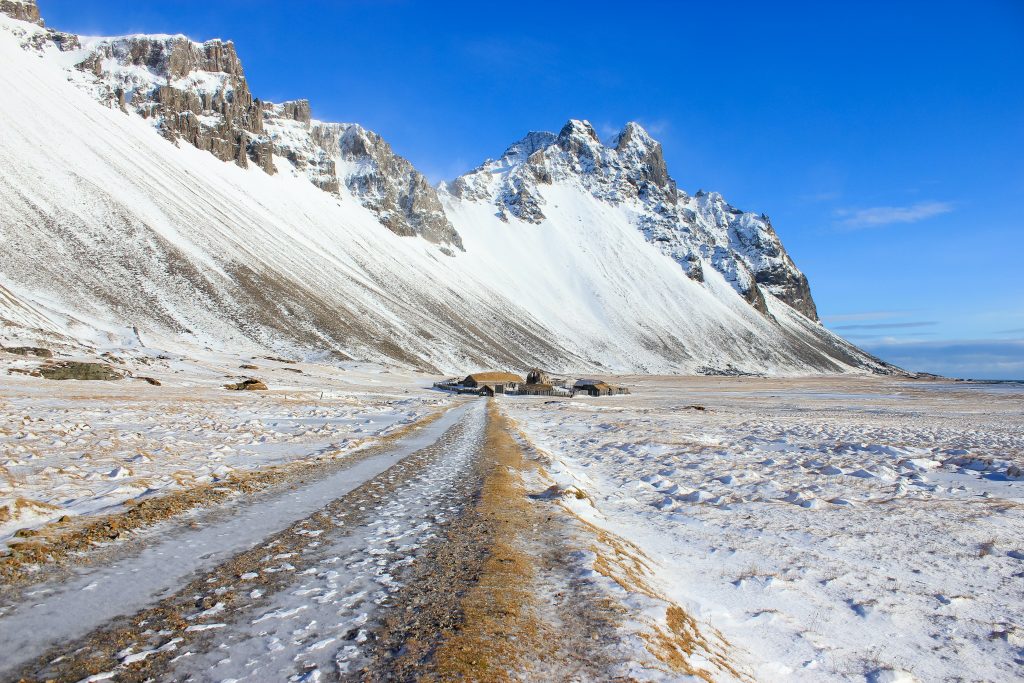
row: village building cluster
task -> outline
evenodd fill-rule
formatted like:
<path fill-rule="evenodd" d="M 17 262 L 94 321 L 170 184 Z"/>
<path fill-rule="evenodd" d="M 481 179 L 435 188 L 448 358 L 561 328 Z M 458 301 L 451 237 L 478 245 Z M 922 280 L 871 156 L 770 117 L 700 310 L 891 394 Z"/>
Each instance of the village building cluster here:
<path fill-rule="evenodd" d="M 557 383 L 546 373 L 536 368 L 529 371 L 525 379 L 514 373 L 497 371 L 473 373 L 462 379 L 453 378 L 434 383 L 435 388 L 462 394 L 472 394 L 481 396 L 510 395 L 555 396 L 572 397 L 577 395 L 598 396 L 626 395 L 630 393 L 628 388 L 611 384 L 601 379 L 588 379 L 564 380 Z"/>

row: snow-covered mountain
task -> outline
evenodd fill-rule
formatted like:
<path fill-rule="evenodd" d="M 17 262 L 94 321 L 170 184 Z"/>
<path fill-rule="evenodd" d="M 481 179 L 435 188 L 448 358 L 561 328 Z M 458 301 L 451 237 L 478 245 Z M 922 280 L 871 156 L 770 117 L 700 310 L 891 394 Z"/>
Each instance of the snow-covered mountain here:
<path fill-rule="evenodd" d="M 535 131 L 509 148 L 501 158 L 455 180 L 450 190 L 461 199 L 493 202 L 503 220 L 514 218 L 540 225 L 545 219 L 543 186 L 559 183 L 573 184 L 605 203 L 625 208 L 634 224 L 664 253 L 677 261 L 694 281 L 703 282 L 705 265 L 716 269 L 752 306 L 769 316 L 762 288 L 814 321 L 818 318 L 807 280 L 787 254 L 766 216 L 739 211 L 727 204 L 720 194 L 699 192 L 693 197 L 678 189 L 667 170 L 660 143 L 655 142 L 640 125 L 631 122 L 606 146 L 588 121 L 569 120 L 558 135 Z"/>
<path fill-rule="evenodd" d="M 661 372 L 734 371 L 785 373 L 893 370 L 820 326 L 807 281 L 787 254 L 766 216 L 737 211 L 715 193 L 686 194 L 670 179 L 659 144 L 634 122 L 605 145 L 586 121 L 569 121 L 558 134 L 532 132 L 497 159 L 437 189 L 379 136 L 357 125 L 314 121 L 307 100 L 274 104 L 253 97 L 232 42 L 196 43 L 182 36 L 80 37 L 44 28 L 32 0 L 0 0 L 0 198 L 0 339 L 120 348 L 155 340 L 167 347 L 179 342 L 310 356 L 323 355 L 452 371 L 469 367 L 542 365 L 553 370 Z"/>

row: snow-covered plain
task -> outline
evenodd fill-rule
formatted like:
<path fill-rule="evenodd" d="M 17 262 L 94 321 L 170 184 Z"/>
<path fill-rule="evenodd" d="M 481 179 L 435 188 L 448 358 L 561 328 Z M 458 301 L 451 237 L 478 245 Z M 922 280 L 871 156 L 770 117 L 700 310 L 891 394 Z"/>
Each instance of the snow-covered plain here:
<path fill-rule="evenodd" d="M 534 445 L 551 457 L 551 474 L 563 488 L 574 486 L 586 495 L 565 497 L 565 504 L 584 520 L 633 543 L 654 561 L 656 579 L 667 600 L 683 606 L 709 633 L 720 632 L 729 644 L 729 657 L 738 670 L 758 680 L 979 681 L 1020 680 L 1024 653 L 1024 422 L 1024 387 L 864 379 L 761 380 L 696 378 L 632 378 L 633 396 L 557 401 L 507 398 L 501 403 Z"/>
<path fill-rule="evenodd" d="M 108 512 L 128 501 L 219 480 L 235 472 L 326 456 L 339 458 L 371 444 L 400 426 L 424 417 L 448 401 L 447 395 L 423 391 L 426 377 L 353 366 L 339 367 L 205 353 L 200 360 L 153 354 L 124 361 L 139 374 L 155 378 L 163 384 L 154 387 L 137 378 L 110 382 L 51 381 L 17 374 L 0 374 L 0 512 L 0 543 L 20 529 L 34 528 L 61 517 Z M 270 386 L 270 392 L 232 392 L 222 386 L 248 376 L 260 377 Z M 32 369 L 38 361 L 0 352 L 5 368 Z M 256 365 L 256 369 L 240 369 L 241 364 Z"/>

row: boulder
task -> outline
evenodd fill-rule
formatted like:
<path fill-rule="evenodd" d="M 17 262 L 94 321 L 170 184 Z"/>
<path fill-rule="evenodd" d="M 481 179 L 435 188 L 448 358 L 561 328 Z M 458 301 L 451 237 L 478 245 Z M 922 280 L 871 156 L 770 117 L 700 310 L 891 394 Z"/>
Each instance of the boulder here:
<path fill-rule="evenodd" d="M 224 385 L 224 388 L 229 390 L 240 391 L 255 391 L 260 390 L 264 391 L 269 389 L 263 381 L 256 379 L 250 378 L 237 383 Z"/>
<path fill-rule="evenodd" d="M 51 350 L 40 347 L 35 347 L 26 346 L 22 347 L 0 347 L 0 350 L 17 355 L 28 356 L 33 356 L 41 358 L 52 358 L 53 354 Z"/>
<path fill-rule="evenodd" d="M 124 379 L 124 375 L 111 366 L 103 363 L 68 361 L 57 361 L 42 366 L 37 370 L 44 378 L 52 380 L 81 380 L 112 381 Z"/>

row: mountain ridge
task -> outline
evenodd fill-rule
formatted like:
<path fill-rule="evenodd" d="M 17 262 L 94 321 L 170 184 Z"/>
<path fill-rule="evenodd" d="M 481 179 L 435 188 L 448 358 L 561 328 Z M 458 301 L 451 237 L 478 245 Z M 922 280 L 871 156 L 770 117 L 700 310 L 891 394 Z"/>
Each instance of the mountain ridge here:
<path fill-rule="evenodd" d="M 357 125 L 316 122 L 307 100 L 270 104 L 251 95 L 231 41 L 192 42 L 178 35 L 86 39 L 10 18 L 0 28 L 12 61 L 19 61 L 26 74 L 6 73 L 8 88 L 17 96 L 0 112 L 20 133 L 8 146 L 6 203 L 19 209 L 0 216 L 5 262 L 0 281 L 17 303 L 0 309 L 11 334 L 26 309 L 53 321 L 53 335 L 76 327 L 129 344 L 128 326 L 168 339 L 187 337 L 206 344 L 238 344 L 443 370 L 501 364 L 641 372 L 693 372 L 701 369 L 783 373 L 893 370 L 817 325 L 807 282 L 785 252 L 767 218 L 734 210 L 716 194 L 689 196 L 674 186 L 657 143 L 638 124 L 628 124 L 609 148 L 584 121 L 570 120 L 559 134 L 529 134 L 502 157 L 435 189 L 379 136 Z M 36 111 L 81 135 L 57 139 L 31 121 Z M 66 186 L 65 204 L 53 204 L 34 191 L 28 175 L 42 187 Z M 65 267 L 14 250 L 14 235 Z M 555 310 L 538 283 L 567 297 L 568 311 Z M 117 255 L 110 277 L 97 279 L 94 269 L 109 260 L 103 249 Z M 102 103 L 111 114 L 98 117 L 72 90 Z M 116 136 L 136 140 L 136 149 L 115 156 Z M 487 182 L 481 173 L 493 163 L 506 164 Z M 208 157 L 214 166 L 187 152 L 181 140 Z M 618 270 L 606 270 L 616 258 L 625 264 Z M 105 148 L 81 137 L 108 140 Z M 44 57 L 25 62 L 18 53 Z"/>

